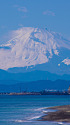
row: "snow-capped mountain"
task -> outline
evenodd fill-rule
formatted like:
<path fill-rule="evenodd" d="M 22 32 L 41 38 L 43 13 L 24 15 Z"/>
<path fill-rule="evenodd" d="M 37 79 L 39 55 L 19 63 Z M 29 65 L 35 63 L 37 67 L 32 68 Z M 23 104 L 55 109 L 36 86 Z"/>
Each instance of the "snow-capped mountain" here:
<path fill-rule="evenodd" d="M 12 39 L 11 39 L 5 44 L 0 45 L 0 69 L 8 70 L 9 68 L 20 67 L 25 67 L 29 68 L 34 69 L 35 66 L 37 70 L 44 70 L 49 71 L 55 73 L 66 73 L 70 74 L 70 41 L 67 40 L 62 37 L 61 35 L 54 32 L 51 32 L 46 29 L 35 28 L 29 27 L 24 27 L 15 31 L 12 31 L 11 35 Z"/>

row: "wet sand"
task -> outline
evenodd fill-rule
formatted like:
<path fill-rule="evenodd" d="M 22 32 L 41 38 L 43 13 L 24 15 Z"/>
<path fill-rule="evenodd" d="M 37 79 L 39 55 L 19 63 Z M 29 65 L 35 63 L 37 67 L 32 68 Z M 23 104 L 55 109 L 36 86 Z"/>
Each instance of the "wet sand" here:
<path fill-rule="evenodd" d="M 46 109 L 51 109 L 52 111 L 52 112 L 45 113 L 45 117 L 44 115 L 41 119 L 43 121 L 51 121 L 62 122 L 66 122 L 70 123 L 70 105 L 65 105 L 63 106 L 57 106 L 48 108 Z M 54 109 L 56 111 L 53 112 Z"/>

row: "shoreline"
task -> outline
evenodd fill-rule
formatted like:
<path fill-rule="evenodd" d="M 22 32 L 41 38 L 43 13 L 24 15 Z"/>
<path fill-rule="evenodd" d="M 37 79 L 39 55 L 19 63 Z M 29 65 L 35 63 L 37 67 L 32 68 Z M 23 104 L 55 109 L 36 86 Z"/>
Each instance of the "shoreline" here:
<path fill-rule="evenodd" d="M 46 114 L 40 118 L 42 119 L 39 121 L 51 121 L 55 122 L 53 121 L 58 122 L 65 122 L 70 123 L 70 105 L 62 105 L 64 106 L 60 106 L 50 107 L 46 109 L 50 109 L 53 111 L 49 112 L 43 114 Z M 56 111 L 53 112 L 54 109 Z"/>
<path fill-rule="evenodd" d="M 12 92 L 14 93 L 0 93 L 0 95 L 40 95 L 44 96 L 42 95 L 49 96 L 56 96 L 54 95 L 59 96 L 61 95 L 62 96 L 66 95 L 64 96 L 70 96 L 70 94 L 69 93 L 65 93 L 59 94 L 60 93 L 56 94 L 50 94 L 52 93 L 46 94 L 42 94 L 38 92 L 36 92 L 32 93 L 34 92 L 30 93 L 32 92 L 26 93 L 18 93 Z"/>

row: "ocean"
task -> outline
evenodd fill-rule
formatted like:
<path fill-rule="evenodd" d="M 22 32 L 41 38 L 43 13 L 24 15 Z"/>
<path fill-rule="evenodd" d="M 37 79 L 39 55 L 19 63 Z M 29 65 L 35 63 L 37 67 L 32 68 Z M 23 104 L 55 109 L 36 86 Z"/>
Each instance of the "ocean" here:
<path fill-rule="evenodd" d="M 43 121 L 38 121 L 38 118 L 39 120 L 41 116 L 46 115 L 43 113 L 47 112 L 51 112 L 52 111 L 45 108 L 53 106 L 65 105 L 69 105 L 70 103 L 70 95 L 24 95 L 26 96 L 22 95 L 0 95 L 0 125 L 57 125 L 61 124 L 66 125 L 70 125 L 70 123 L 55 122 Z"/>

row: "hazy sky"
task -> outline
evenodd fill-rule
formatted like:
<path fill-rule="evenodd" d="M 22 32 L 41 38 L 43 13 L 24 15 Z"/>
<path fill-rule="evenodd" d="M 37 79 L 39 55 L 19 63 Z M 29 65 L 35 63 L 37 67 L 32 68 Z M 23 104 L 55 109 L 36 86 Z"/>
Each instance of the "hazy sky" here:
<path fill-rule="evenodd" d="M 62 34 L 63 36 L 68 38 L 69 40 L 70 38 L 70 0 L 0 0 L 0 38 L 5 34 L 10 31 L 13 30 L 17 30 L 19 28 L 24 26 L 25 27 L 36 27 L 47 28 L 51 30 Z M 0 40 L 1 42 L 1 38 Z"/>

